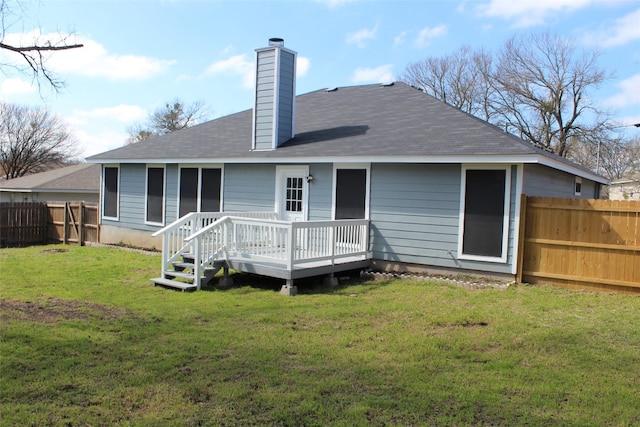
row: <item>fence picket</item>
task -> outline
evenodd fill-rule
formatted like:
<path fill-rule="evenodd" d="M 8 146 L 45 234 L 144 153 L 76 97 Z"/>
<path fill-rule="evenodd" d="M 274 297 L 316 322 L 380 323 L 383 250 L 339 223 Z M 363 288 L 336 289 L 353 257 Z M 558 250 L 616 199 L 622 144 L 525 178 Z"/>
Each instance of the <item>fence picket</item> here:
<path fill-rule="evenodd" d="M 98 205 L 81 202 L 26 202 L 14 203 L 2 202 L 0 206 L 0 246 L 24 246 L 38 244 L 45 244 L 49 242 L 64 243 L 71 241 L 80 244 L 87 242 L 99 242 L 99 218 Z M 75 238 L 70 238 L 69 233 L 72 228 L 75 233 Z M 68 223 L 68 216 L 72 218 Z"/>
<path fill-rule="evenodd" d="M 565 199 L 558 199 L 542 197 L 528 197 L 523 205 L 526 211 L 523 215 L 525 219 L 521 258 L 518 268 L 517 278 L 529 283 L 544 283 L 571 288 L 640 293 L 640 249 L 638 238 L 640 231 L 640 201 L 624 201 Z"/>

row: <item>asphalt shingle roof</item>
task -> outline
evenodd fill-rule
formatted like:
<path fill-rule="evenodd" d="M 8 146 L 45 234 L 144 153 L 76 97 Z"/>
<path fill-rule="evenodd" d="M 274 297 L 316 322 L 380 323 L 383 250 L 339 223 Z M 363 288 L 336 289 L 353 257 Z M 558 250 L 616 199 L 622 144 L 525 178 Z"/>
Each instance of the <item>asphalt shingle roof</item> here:
<path fill-rule="evenodd" d="M 4 181 L 0 183 L 0 188 L 8 190 L 58 191 L 99 192 L 100 172 L 100 166 L 95 164 L 82 163 L 35 174 L 25 176 Z"/>
<path fill-rule="evenodd" d="M 310 161 L 314 158 L 367 156 L 392 161 L 394 157 L 420 156 L 485 156 L 489 158 L 493 156 L 542 156 L 592 174 L 592 172 L 561 157 L 538 148 L 484 121 L 450 106 L 415 88 L 402 83 L 389 85 L 369 85 L 341 87 L 336 90 L 320 90 L 297 96 L 295 109 L 295 136 L 275 150 L 252 151 L 252 109 L 247 110 L 165 135 L 89 157 L 90 162 L 131 161 L 152 162 L 156 160 L 179 163 L 187 160 L 212 161 L 233 159 L 250 161 L 289 158 Z"/>

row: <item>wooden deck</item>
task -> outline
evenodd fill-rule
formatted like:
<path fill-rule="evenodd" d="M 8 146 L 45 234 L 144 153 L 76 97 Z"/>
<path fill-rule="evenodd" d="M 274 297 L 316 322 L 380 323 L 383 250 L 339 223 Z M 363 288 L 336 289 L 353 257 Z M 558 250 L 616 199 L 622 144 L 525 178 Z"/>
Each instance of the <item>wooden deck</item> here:
<path fill-rule="evenodd" d="M 152 280 L 155 284 L 179 288 L 183 290 L 200 289 L 201 285 L 207 283 L 220 268 L 229 269 L 272 277 L 285 279 L 290 287 L 295 279 L 321 275 L 333 275 L 334 273 L 368 267 L 370 260 L 368 249 L 369 220 L 314 221 L 296 222 L 277 221 L 274 213 L 192 213 L 153 234 L 163 236 L 162 276 Z"/>

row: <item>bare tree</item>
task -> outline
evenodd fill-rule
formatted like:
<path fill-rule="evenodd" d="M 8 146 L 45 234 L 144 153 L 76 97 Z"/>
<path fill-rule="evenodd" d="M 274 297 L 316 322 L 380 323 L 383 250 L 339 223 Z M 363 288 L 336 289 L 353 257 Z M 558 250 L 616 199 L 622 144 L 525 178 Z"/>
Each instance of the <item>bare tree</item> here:
<path fill-rule="evenodd" d="M 421 89 L 425 92 L 463 111 L 480 116 L 485 115 L 483 103 L 483 92 L 487 87 L 483 83 L 483 68 L 490 64 L 490 58 L 482 51 L 473 51 L 467 45 L 453 53 L 439 57 L 430 57 L 409 64 L 398 80 Z"/>
<path fill-rule="evenodd" d="M 165 134 L 192 126 L 206 120 L 207 114 L 204 101 L 197 101 L 191 104 L 187 105 L 179 99 L 175 99 L 167 103 L 162 107 L 155 110 L 148 118 L 144 124 L 137 124 L 128 129 L 129 136 L 128 143 L 136 143 L 152 137 Z"/>
<path fill-rule="evenodd" d="M 568 140 L 573 137 L 580 139 L 593 138 L 607 129 L 609 118 L 591 100 L 588 94 L 608 78 L 607 74 L 598 66 L 599 52 L 595 51 L 578 52 L 571 40 L 546 33 L 510 38 L 499 53 L 495 70 L 486 79 L 493 87 L 491 104 L 494 110 L 494 123 L 518 134 L 532 143 L 563 156 L 567 156 Z M 595 116 L 603 118 L 592 122 L 588 116 Z"/>
<path fill-rule="evenodd" d="M 17 56 L 21 60 L 14 63 L 18 64 L 21 63 L 24 65 L 4 64 L 0 64 L 0 69 L 5 75 L 9 75 L 13 71 L 25 75 L 30 75 L 33 81 L 37 83 L 40 90 L 42 87 L 40 82 L 44 80 L 54 91 L 59 92 L 64 86 L 64 82 L 57 77 L 54 72 L 46 67 L 46 61 L 49 53 L 83 47 L 83 45 L 78 43 L 69 43 L 69 36 L 61 36 L 56 39 L 34 40 L 30 43 L 25 45 L 16 45 L 5 41 L 5 37 L 9 29 L 15 24 L 20 21 L 25 9 L 20 2 L 14 2 L 19 11 L 14 17 L 14 12 L 7 0 L 0 0 L 0 49 L 11 53 Z"/>
<path fill-rule="evenodd" d="M 34 108 L 0 101 L 0 167 L 5 178 L 9 179 L 19 177 L 57 167 L 72 161 L 76 154 L 76 146 L 70 130 L 58 115 L 53 115 L 43 108 L 38 107 Z"/>
<path fill-rule="evenodd" d="M 640 173 L 640 138 L 622 138 L 611 135 L 612 136 L 600 138 L 596 140 L 581 140 L 573 139 L 569 142 L 568 157 L 572 160 L 601 174 L 610 180 L 614 180 Z"/>
<path fill-rule="evenodd" d="M 588 141 L 611 137 L 611 125 L 609 117 L 588 96 L 590 91 L 606 80 L 609 76 L 598 66 L 599 52 L 589 50 L 579 53 L 571 40 L 546 33 L 512 37 L 496 55 L 464 47 L 449 55 L 428 58 L 408 65 L 400 80 L 412 85 L 455 107 L 484 119 L 538 146 L 563 156 L 568 155 L 568 141 L 572 138 Z"/>

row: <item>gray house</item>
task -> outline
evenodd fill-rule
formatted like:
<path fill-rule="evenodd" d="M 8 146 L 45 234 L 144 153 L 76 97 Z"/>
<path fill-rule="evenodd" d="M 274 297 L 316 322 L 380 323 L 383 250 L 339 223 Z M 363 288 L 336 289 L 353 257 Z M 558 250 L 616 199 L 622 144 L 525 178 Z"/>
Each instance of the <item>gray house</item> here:
<path fill-rule="evenodd" d="M 82 201 L 94 203 L 99 202 L 101 167 L 94 164 L 81 163 L 8 180 L 0 181 L 0 202 L 32 202 L 55 201 Z"/>
<path fill-rule="evenodd" d="M 227 267 L 285 278 L 289 288 L 295 278 L 367 266 L 380 270 L 411 271 L 459 270 L 514 277 L 516 270 L 521 195 L 597 198 L 605 179 L 565 159 L 539 149 L 479 119 L 458 110 L 414 88 L 401 83 L 332 88 L 295 96 L 296 53 L 284 47 L 280 39 L 271 39 L 268 47 L 256 50 L 256 91 L 254 108 L 152 139 L 96 155 L 87 160 L 102 164 L 101 205 L 101 235 L 103 240 L 163 248 L 163 284 L 182 280 L 198 287 L 208 272 Z"/>

